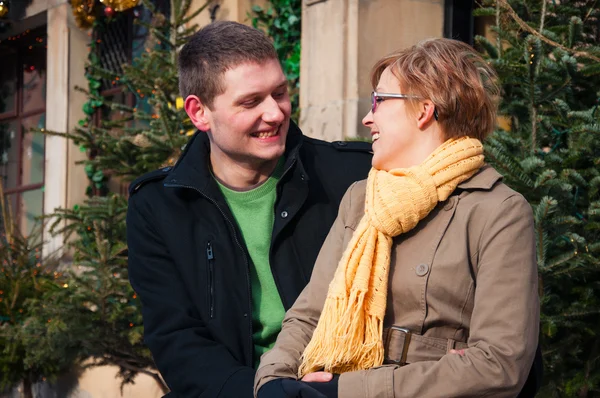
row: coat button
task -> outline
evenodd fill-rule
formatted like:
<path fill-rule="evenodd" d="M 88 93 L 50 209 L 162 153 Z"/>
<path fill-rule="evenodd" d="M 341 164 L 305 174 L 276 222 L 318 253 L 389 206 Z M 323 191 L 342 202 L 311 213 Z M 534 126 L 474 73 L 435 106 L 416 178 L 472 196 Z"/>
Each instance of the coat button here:
<path fill-rule="evenodd" d="M 444 206 L 444 210 L 449 211 L 454 207 L 456 201 L 455 198 L 449 198 Z"/>
<path fill-rule="evenodd" d="M 426 264 L 421 264 L 416 267 L 416 275 L 421 276 L 423 276 L 427 274 L 429 270 L 429 266 Z"/>
<path fill-rule="evenodd" d="M 283 218 L 287 218 L 288 216 L 288 212 L 286 211 L 282 211 L 281 213 L 281 217 Z"/>

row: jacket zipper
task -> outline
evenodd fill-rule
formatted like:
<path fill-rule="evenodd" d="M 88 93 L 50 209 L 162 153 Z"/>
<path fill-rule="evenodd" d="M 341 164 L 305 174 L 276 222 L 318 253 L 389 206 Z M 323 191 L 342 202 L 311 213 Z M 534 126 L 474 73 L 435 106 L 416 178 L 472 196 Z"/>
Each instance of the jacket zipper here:
<path fill-rule="evenodd" d="M 210 241 L 207 244 L 207 248 L 206 250 L 208 267 L 209 277 L 209 309 L 210 319 L 214 319 L 214 258 L 212 245 Z"/>
<path fill-rule="evenodd" d="M 285 308 L 290 308 L 291 306 L 288 307 L 285 296 L 282 292 L 279 279 L 275 272 L 272 272 L 272 268 L 271 270 L 275 284 L 282 302 Z M 280 195 L 279 184 L 290 170 L 292 169 L 296 162 L 295 158 L 288 167 L 282 174 L 280 180 L 277 185 L 277 200 Z M 272 256 L 273 244 L 275 240 L 273 235 L 271 238 L 271 243 L 269 249 L 269 261 L 272 265 Z M 274 219 L 277 220 L 277 215 L 275 212 L 275 217 Z M 273 211 L 277 210 L 274 207 Z"/>
<path fill-rule="evenodd" d="M 164 184 L 165 187 L 175 187 L 191 189 L 197 192 L 213 204 L 219 211 L 223 217 L 228 223 L 232 231 L 235 243 L 243 254 L 246 267 L 247 285 L 248 301 L 249 299 L 250 306 L 249 310 L 250 312 L 247 316 L 249 328 L 249 353 L 248 351 L 249 358 L 254 359 L 254 351 L 252 320 L 251 311 L 252 307 L 252 301 L 251 288 L 249 264 L 248 259 L 242 245 L 238 240 L 234 225 L 232 222 L 218 205 L 216 201 L 205 194 L 198 189 L 189 185 L 171 184 Z"/>

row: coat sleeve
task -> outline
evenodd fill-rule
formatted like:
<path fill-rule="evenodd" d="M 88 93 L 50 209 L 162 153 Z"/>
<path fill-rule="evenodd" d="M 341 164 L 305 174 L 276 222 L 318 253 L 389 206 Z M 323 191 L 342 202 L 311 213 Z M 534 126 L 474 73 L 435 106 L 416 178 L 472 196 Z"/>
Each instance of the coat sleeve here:
<path fill-rule="evenodd" d="M 186 398 L 190 397 L 251 398 L 255 371 L 250 367 L 244 366 L 237 361 L 224 346 L 214 341 L 188 295 L 180 276 L 159 233 L 153 224 L 153 213 L 141 194 L 130 196 L 127 218 L 127 236 L 129 252 L 129 278 L 142 303 L 145 341 L 151 352 L 158 368 L 172 392 L 169 397 Z"/>
<path fill-rule="evenodd" d="M 344 248 L 344 238 L 346 231 L 345 216 L 350 208 L 352 191 L 356 183 L 349 187 L 341 202 L 338 216 L 325 240 L 317 259 L 309 282 L 283 320 L 282 329 L 273 348 L 262 356 L 255 380 L 255 396 L 260 388 L 266 383 L 277 378 L 289 378 L 296 379 L 302 353 L 308 344 L 317 325 L 327 294 L 329 284 L 333 277 Z"/>
<path fill-rule="evenodd" d="M 363 397 L 454 397 L 516 397 L 525 383 L 533 361 L 538 341 L 539 323 L 539 306 L 533 218 L 531 208 L 522 196 L 517 194 L 508 198 L 490 214 L 480 237 L 474 306 L 471 320 L 470 335 L 465 355 L 447 354 L 438 361 L 427 361 L 410 364 L 403 367 L 385 366 L 368 370 L 342 374 L 339 384 L 339 395 L 346 398 Z"/>

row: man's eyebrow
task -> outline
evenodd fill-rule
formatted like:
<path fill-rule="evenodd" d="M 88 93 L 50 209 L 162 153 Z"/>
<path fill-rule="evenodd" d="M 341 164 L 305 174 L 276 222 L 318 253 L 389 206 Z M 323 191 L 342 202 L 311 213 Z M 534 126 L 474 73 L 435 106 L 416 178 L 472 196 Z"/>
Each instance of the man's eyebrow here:
<path fill-rule="evenodd" d="M 239 102 L 255 97 L 260 97 L 264 95 L 264 93 L 259 91 L 255 91 L 257 92 L 252 92 L 246 93 L 241 95 L 235 99 L 235 102 Z M 282 88 L 287 87 L 287 81 L 284 80 L 284 81 L 277 86 L 276 85 L 275 90 L 277 90 Z"/>
<path fill-rule="evenodd" d="M 235 102 L 242 102 L 249 99 L 262 96 L 263 94 L 262 92 L 256 91 L 252 91 L 254 92 L 250 92 L 242 94 L 235 98 Z"/>

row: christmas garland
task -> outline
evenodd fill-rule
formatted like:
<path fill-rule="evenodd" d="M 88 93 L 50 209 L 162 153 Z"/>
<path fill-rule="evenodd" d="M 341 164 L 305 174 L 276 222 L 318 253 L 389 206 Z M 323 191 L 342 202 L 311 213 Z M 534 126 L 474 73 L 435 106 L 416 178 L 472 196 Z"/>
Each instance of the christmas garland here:
<path fill-rule="evenodd" d="M 117 12 L 122 12 L 130 9 L 138 5 L 139 0 L 72 0 L 71 2 L 76 22 L 81 29 L 88 29 L 92 27 L 99 15 L 103 14 L 107 17 L 110 18 L 114 17 Z"/>
<path fill-rule="evenodd" d="M 0 0 L 0 18 L 4 17 L 9 11 L 9 9 L 8 0 Z"/>
<path fill-rule="evenodd" d="M 100 92 L 102 77 L 98 75 L 96 71 L 101 67 L 100 59 L 97 52 L 97 40 L 90 40 L 89 46 L 88 61 L 85 76 L 88 82 L 87 94 L 89 99 L 83 104 L 82 109 L 85 115 L 84 119 L 79 120 L 78 124 L 81 129 L 90 129 L 94 123 L 94 116 L 99 108 L 104 105 L 103 97 Z M 107 184 L 108 179 L 102 170 L 98 169 L 90 162 L 84 165 L 85 172 L 91 184 L 86 188 L 86 195 L 89 197 L 99 194 L 104 195 L 108 190 Z M 91 26 L 94 30 L 90 34 L 93 38 L 96 32 L 106 23 L 103 18 L 94 19 Z M 81 152 L 87 152 L 88 159 L 92 159 L 100 148 L 88 148 L 81 144 L 79 148 Z M 75 2 L 80 0 L 73 0 L 73 5 L 75 8 Z M 96 0 L 83 0 L 87 2 L 92 2 Z"/>

